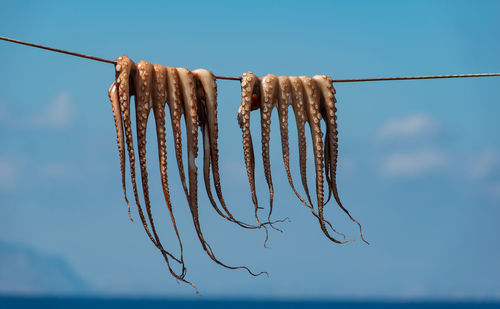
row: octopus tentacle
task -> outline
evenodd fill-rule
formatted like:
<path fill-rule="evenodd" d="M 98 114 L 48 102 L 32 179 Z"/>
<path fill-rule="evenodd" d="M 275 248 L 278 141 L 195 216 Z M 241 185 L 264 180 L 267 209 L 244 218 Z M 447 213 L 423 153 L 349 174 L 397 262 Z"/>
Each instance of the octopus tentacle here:
<path fill-rule="evenodd" d="M 151 209 L 151 204 L 149 195 L 148 174 L 146 166 L 146 132 L 148 120 L 152 108 L 153 76 L 153 66 L 150 62 L 142 61 L 137 64 L 137 73 L 134 80 L 135 89 L 136 119 L 137 138 L 139 154 L 139 159 L 143 192 L 144 199 L 149 222 L 156 242 L 156 245 L 161 252 L 169 256 L 182 265 L 181 261 L 169 252 L 164 249 L 158 236 L 154 222 Z"/>
<path fill-rule="evenodd" d="M 332 194 L 333 189 L 332 186 L 332 176 L 331 178 L 332 169 L 330 168 L 331 162 L 330 142 L 329 141 L 331 128 L 327 124 L 324 140 L 324 156 L 325 174 L 327 182 L 328 188 L 328 196 L 324 204 L 325 205 L 330 201 Z M 326 112 L 325 105 L 323 97 L 322 97 L 320 102 L 321 112 L 322 119 L 326 119 Z"/>
<path fill-rule="evenodd" d="M 258 217 L 258 209 L 259 209 L 255 186 L 255 161 L 253 145 L 250 127 L 250 115 L 251 111 L 261 107 L 255 103 L 260 93 L 258 92 L 260 81 L 256 75 L 251 72 L 242 74 L 241 85 L 242 102 L 239 108 L 237 117 L 239 125 L 242 131 L 243 142 L 244 158 L 247 174 L 251 191 L 252 200 L 254 205 L 254 211 L 257 224 L 262 225 Z"/>
<path fill-rule="evenodd" d="M 262 155 L 264 168 L 264 172 L 269 191 L 270 199 L 270 208 L 268 214 L 268 220 L 269 222 L 273 209 L 274 191 L 271 173 L 269 144 L 270 138 L 270 134 L 271 114 L 276 102 L 279 98 L 279 87 L 278 78 L 272 74 L 268 74 L 261 79 L 261 106 L 260 110 L 261 114 L 261 129 L 262 151 Z M 281 230 L 271 225 L 271 227 L 281 232 Z"/>
<path fill-rule="evenodd" d="M 336 103 L 335 94 L 335 90 L 333 86 L 331 78 L 324 75 L 317 75 L 313 77 L 313 79 L 317 85 L 322 95 L 325 107 L 325 112 L 326 118 L 324 118 L 327 128 L 327 137 L 329 145 L 330 167 L 330 180 L 334 198 L 340 207 L 349 217 L 349 218 L 359 226 L 360 234 L 361 239 L 366 243 L 368 243 L 363 237 L 361 224 L 355 219 L 351 215 L 347 209 L 342 204 L 339 197 L 336 182 L 336 171 L 338 151 L 338 134 L 335 114 L 336 110 L 335 103 Z"/>
<path fill-rule="evenodd" d="M 264 247 L 267 247 L 267 242 L 269 238 L 268 229 L 260 220 L 258 216 L 258 210 L 263 208 L 258 206 L 258 201 L 255 186 L 255 158 L 251 133 L 250 128 L 250 115 L 252 111 L 260 108 L 260 81 L 258 77 L 251 72 L 242 74 L 241 85 L 242 102 L 238 110 L 237 119 L 242 132 L 243 147 L 244 153 L 244 159 L 249 183 L 251 191 L 252 201 L 254 205 L 254 214 L 258 225 L 264 227 L 265 232 L 266 234 L 264 243 Z"/>
<path fill-rule="evenodd" d="M 304 97 L 302 83 L 299 77 L 291 76 L 289 79 L 291 83 L 292 87 L 292 105 L 296 121 L 298 136 L 299 159 L 300 165 L 300 171 L 302 184 L 310 205 L 313 205 L 311 198 L 308 187 L 306 173 L 306 158 L 307 154 L 306 150 L 306 146 L 305 125 L 307 121 L 307 115 L 305 110 L 304 101 Z"/>
<path fill-rule="evenodd" d="M 292 99 L 292 86 L 290 80 L 287 76 L 279 76 L 279 96 L 278 107 L 280 127 L 281 139 L 282 147 L 283 159 L 288 180 L 290 185 L 292 189 L 295 194 L 303 204 L 311 208 L 312 206 L 307 204 L 307 203 L 297 191 L 295 188 L 291 174 L 289 161 L 290 161 L 289 149 L 288 134 L 288 110 L 289 104 Z"/>
<path fill-rule="evenodd" d="M 126 56 L 122 56 L 117 59 L 116 71 L 117 73 L 116 83 L 118 87 L 120 103 L 120 106 L 122 111 L 125 134 L 125 140 L 129 156 L 130 169 L 133 191 L 140 218 L 144 228 L 148 236 L 155 246 L 157 246 L 157 242 L 153 237 L 150 231 L 141 206 L 140 204 L 136 181 L 135 166 L 135 153 L 133 143 L 130 109 L 130 94 L 134 92 L 134 84 L 130 82 L 136 73 L 136 67 L 134 62 Z"/>
<path fill-rule="evenodd" d="M 291 77 L 279 76 L 280 86 L 280 99 L 278 107 L 280 115 L 280 122 L 282 138 L 283 157 L 284 157 L 285 166 L 290 185 L 297 196 L 305 206 L 309 208 L 314 216 L 318 219 L 318 214 L 313 208 L 307 185 L 306 172 L 306 144 L 304 127 L 306 122 L 306 113 L 304 109 L 303 94 L 302 84 L 300 78 L 292 76 Z M 288 136 L 287 123 L 288 105 L 281 102 L 290 102 L 290 98 L 291 100 L 297 124 L 299 141 L 299 156 L 303 185 L 309 200 L 309 204 L 301 197 L 294 187 L 289 167 L 289 157 Z M 340 235 L 345 239 L 345 235 L 335 230 L 330 222 L 325 219 L 325 223 L 336 233 Z"/>
<path fill-rule="evenodd" d="M 197 102 L 195 86 L 195 80 L 192 72 L 184 68 L 177 68 L 180 82 L 183 101 L 185 122 L 186 122 L 188 157 L 189 198 L 188 201 L 194 224 L 199 239 L 204 250 L 211 259 L 218 264 L 226 268 L 233 269 L 246 269 L 252 276 L 257 276 L 263 273 L 254 273 L 248 268 L 244 266 L 228 266 L 217 259 L 210 246 L 203 236 L 199 221 L 197 194 L 197 169 L 195 161 L 198 154 L 198 119 Z"/>
<path fill-rule="evenodd" d="M 189 199 L 189 195 L 185 177 L 182 153 L 181 117 L 184 112 L 184 108 L 182 104 L 182 96 L 180 88 L 180 83 L 178 73 L 176 68 L 166 67 L 167 73 L 167 104 L 168 104 L 170 113 L 172 130 L 174 139 L 174 146 L 177 164 L 180 177 L 183 188 L 187 199 Z"/>
<path fill-rule="evenodd" d="M 117 135 L 117 143 L 119 152 L 120 162 L 120 166 L 122 182 L 122 186 L 125 200 L 127 204 L 129 218 L 133 222 L 131 214 L 130 202 L 128 200 L 126 190 L 125 165 L 125 140 L 123 126 L 123 121 L 120 106 L 120 102 L 116 82 L 114 82 L 111 86 L 108 91 L 108 93 L 111 103 L 115 124 Z"/>
<path fill-rule="evenodd" d="M 135 91 L 133 80 L 137 71 L 136 67 L 132 60 L 126 56 L 122 56 L 117 59 L 116 71 L 117 73 L 116 82 L 119 94 L 120 106 L 122 112 L 125 135 L 125 141 L 129 155 L 132 185 L 135 199 L 139 215 L 145 231 L 152 242 L 161 252 L 165 259 L 170 270 L 169 262 L 167 256 L 169 256 L 177 262 L 181 263 L 179 259 L 164 250 L 163 249 L 150 232 L 146 219 L 140 204 L 136 182 L 135 165 L 135 155 L 133 143 L 130 108 L 130 95 L 134 93 Z"/>
<path fill-rule="evenodd" d="M 321 128 L 320 123 L 321 118 L 320 109 L 320 102 L 319 91 L 311 78 L 302 75 L 300 78 L 302 82 L 305 94 L 305 108 L 306 110 L 312 138 L 313 142 L 313 148 L 316 176 L 316 190 L 318 209 L 318 220 L 323 233 L 333 242 L 341 244 L 348 242 L 349 241 L 340 241 L 331 236 L 326 228 L 323 210 L 324 187 L 323 170 L 323 145 Z"/>
<path fill-rule="evenodd" d="M 165 122 L 166 89 L 167 88 L 166 79 L 167 72 L 165 67 L 160 65 L 155 64 L 153 67 L 153 83 L 154 87 L 153 91 L 152 104 L 156 127 L 159 161 L 161 180 L 164 197 L 178 241 L 180 249 L 180 259 L 183 268 L 180 276 L 184 277 L 186 270 L 183 258 L 183 248 L 179 233 L 173 212 L 173 208 L 171 203 L 169 190 L 167 170 L 167 156 L 166 145 Z"/>
<path fill-rule="evenodd" d="M 200 127 L 202 131 L 204 150 L 204 162 L 203 166 L 206 191 L 210 201 L 213 207 L 220 216 L 245 228 L 255 229 L 261 226 L 253 226 L 243 222 L 236 220 L 227 207 L 224 199 L 222 193 L 220 181 L 218 145 L 217 97 L 217 89 L 216 78 L 209 70 L 199 69 L 192 72 L 196 80 L 198 104 L 198 113 L 200 121 Z M 220 210 L 213 197 L 210 186 L 210 167 L 211 167 L 215 190 L 219 201 L 225 213 Z"/>

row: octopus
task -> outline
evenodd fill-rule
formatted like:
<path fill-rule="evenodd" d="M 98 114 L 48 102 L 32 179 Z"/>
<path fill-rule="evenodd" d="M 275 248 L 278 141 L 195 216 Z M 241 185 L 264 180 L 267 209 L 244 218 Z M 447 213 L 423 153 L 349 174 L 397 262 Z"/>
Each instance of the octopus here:
<path fill-rule="evenodd" d="M 242 131 L 244 159 L 256 218 L 260 225 L 257 213 L 259 208 L 255 187 L 255 162 L 253 144 L 250 129 L 250 112 L 260 108 L 261 119 L 262 151 L 265 178 L 269 189 L 270 199 L 269 222 L 273 207 L 274 189 L 271 176 L 269 153 L 271 114 L 274 107 L 278 109 L 283 160 L 288 181 L 293 191 L 303 205 L 309 208 L 314 216 L 318 219 L 321 229 L 328 239 L 336 243 L 342 244 L 346 243 L 345 235 L 336 231 L 328 220 L 324 216 L 324 207 L 332 194 L 340 207 L 349 217 L 352 221 L 358 224 L 362 240 L 366 242 L 361 232 L 361 225 L 350 214 L 340 201 L 336 183 L 336 172 L 338 149 L 338 134 L 336 122 L 335 93 L 331 79 L 325 76 L 316 76 L 312 78 L 304 76 L 297 77 L 278 76 L 269 74 L 260 79 L 254 74 L 249 72 L 244 74 L 241 79 L 241 87 L 242 101 L 238 111 L 237 120 Z M 294 185 L 290 169 L 290 160 L 288 136 L 288 109 L 291 104 L 293 109 L 297 126 L 300 170 L 302 185 L 306 195 L 307 201 L 300 195 Z M 309 125 L 313 148 L 316 179 L 316 190 L 317 212 L 314 208 L 308 186 L 306 174 L 307 159 L 305 124 Z M 327 202 L 324 201 L 324 179 L 326 175 L 329 190 Z M 323 143 L 323 134 L 321 130 L 321 121 L 325 121 L 326 128 L 325 141 Z M 344 240 L 339 240 L 332 236 L 327 227 L 337 234 L 342 236 Z"/>
<path fill-rule="evenodd" d="M 260 228 L 236 220 L 229 210 L 223 198 L 218 163 L 217 89 L 214 75 L 205 69 L 192 72 L 185 68 L 173 68 L 142 61 L 136 64 L 125 55 L 116 60 L 116 77 L 108 92 L 115 122 L 123 192 L 128 208 L 129 217 L 133 221 L 130 212 L 130 203 L 127 197 L 125 169 L 127 151 L 129 159 L 131 182 L 138 213 L 145 231 L 151 241 L 160 251 L 172 276 L 176 279 L 190 285 L 198 292 L 195 285 L 185 279 L 187 271 L 184 260 L 182 241 L 175 219 L 169 191 L 167 168 L 167 153 L 165 120 L 166 114 L 165 110 L 168 105 L 173 134 L 174 146 L 178 170 L 196 232 L 203 249 L 214 262 L 229 269 L 244 269 L 256 277 L 267 272 L 255 273 L 245 266 L 229 266 L 219 260 L 204 237 L 201 229 L 198 210 L 198 185 L 196 159 L 198 155 L 198 129 L 201 130 L 203 141 L 203 166 L 206 191 L 213 206 L 219 214 L 225 218 L 246 228 Z M 158 235 L 153 216 L 149 190 L 149 178 L 146 159 L 146 134 L 149 117 L 152 112 L 155 119 L 159 166 L 163 193 L 180 251 L 177 256 L 166 250 Z M 136 130 L 139 164 L 144 206 L 141 206 L 137 182 L 135 153 L 133 141 L 130 97 L 135 95 Z M 181 124 L 182 115 L 184 119 L 186 131 L 187 165 L 187 183 L 184 169 Z M 213 176 L 215 191 L 223 210 L 217 207 L 210 186 L 210 168 Z M 180 265 L 180 270 L 175 271 L 172 265 L 173 261 Z"/>

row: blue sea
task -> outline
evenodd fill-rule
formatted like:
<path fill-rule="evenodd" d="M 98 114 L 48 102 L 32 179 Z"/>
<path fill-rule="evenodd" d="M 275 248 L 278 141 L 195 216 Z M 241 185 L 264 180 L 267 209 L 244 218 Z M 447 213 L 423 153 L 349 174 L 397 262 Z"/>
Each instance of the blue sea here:
<path fill-rule="evenodd" d="M 148 308 L 146 309 L 167 308 L 236 308 L 240 309 L 251 308 L 257 308 L 261 309 L 270 308 L 274 309 L 295 308 L 333 308 L 337 309 L 350 308 L 370 308 L 374 309 L 383 308 L 405 309 L 428 308 L 500 308 L 500 302 L 388 302 L 376 301 L 372 302 L 326 301 L 283 301 L 233 300 L 186 300 L 164 299 L 147 299 L 125 298 L 114 299 L 106 298 L 60 298 L 56 297 L 50 298 L 42 297 L 38 298 L 34 297 L 0 297 L 0 309 L 21 308 L 35 308 L 39 309 L 50 308 L 70 308 L 81 309 L 85 308 L 104 309 L 121 308 L 119 309 L 136 308 Z"/>

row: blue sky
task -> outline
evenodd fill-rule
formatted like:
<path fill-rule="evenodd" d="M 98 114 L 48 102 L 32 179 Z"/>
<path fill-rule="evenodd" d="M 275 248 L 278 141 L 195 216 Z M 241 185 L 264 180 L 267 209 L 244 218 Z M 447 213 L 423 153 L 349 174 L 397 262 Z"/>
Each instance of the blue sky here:
<path fill-rule="evenodd" d="M 293 221 L 284 225 L 285 233 L 271 233 L 270 249 L 263 248 L 264 232 L 243 230 L 217 217 L 200 188 L 200 214 L 203 231 L 220 259 L 231 265 L 243 264 L 270 273 L 270 277 L 253 278 L 243 271 L 230 271 L 216 266 L 203 252 L 196 237 L 172 158 L 173 144 L 168 142 L 170 183 L 177 218 L 185 247 L 188 276 L 206 297 L 293 298 L 451 298 L 500 299 L 499 237 L 500 199 L 499 78 L 336 84 L 340 138 L 338 185 L 344 204 L 363 225 L 368 246 L 359 241 L 342 246 L 332 244 L 322 234 L 316 221 L 294 196 L 288 184 L 283 167 L 276 112 L 273 116 L 271 158 L 275 188 L 275 218 L 290 217 Z M 499 1 L 443 1 L 271 2 L 111 2 L 46 2 L 4 1 L 0 15 L 0 35 L 113 59 L 125 53 L 136 61 L 143 60 L 170 66 L 211 69 L 215 74 L 238 76 L 248 71 L 260 74 L 299 75 L 327 74 L 335 78 L 500 72 Z M 59 273 L 75 280 L 73 293 L 80 294 L 193 297 L 192 289 L 173 280 L 138 222 L 129 222 L 122 196 L 114 127 L 107 91 L 115 76 L 111 65 L 0 42 L 0 55 L 3 62 L 0 77 L 0 259 L 0 293 L 68 293 L 53 283 L 23 285 L 24 278 L 43 276 L 44 265 L 61 263 Z M 252 222 L 252 205 L 244 169 L 241 134 L 235 118 L 241 95 L 238 82 L 219 81 L 220 148 L 223 189 L 227 201 L 238 217 Z M 171 244 L 174 240 L 161 194 L 155 155 L 149 161 L 154 212 L 162 237 Z M 356 227 L 331 204 L 326 214 L 342 231 L 357 238 Z M 257 164 L 258 193 L 262 202 L 268 198 L 259 154 Z M 298 157 L 292 156 L 292 172 L 298 184 Z M 290 129 L 292 153 L 296 154 L 295 128 Z M 257 121 L 252 130 L 258 141 L 259 130 Z M 148 153 L 156 151 L 150 141 Z M 20 281 L 15 289 L 10 282 Z"/>

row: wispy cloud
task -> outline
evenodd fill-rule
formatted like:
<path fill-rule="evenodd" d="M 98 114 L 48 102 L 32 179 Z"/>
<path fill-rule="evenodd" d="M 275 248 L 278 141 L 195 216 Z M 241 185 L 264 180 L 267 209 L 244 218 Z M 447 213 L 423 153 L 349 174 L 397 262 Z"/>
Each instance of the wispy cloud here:
<path fill-rule="evenodd" d="M 7 104 L 0 102 L 0 127 L 4 127 L 12 129 L 65 129 L 70 127 L 75 118 L 76 113 L 76 109 L 69 93 L 65 92 L 60 92 L 54 99 L 43 105 L 39 108 L 35 108 L 31 113 L 20 114 L 13 105 L 10 106 Z"/>
<path fill-rule="evenodd" d="M 441 151 L 434 149 L 425 149 L 423 150 L 418 150 L 413 152 L 399 153 L 395 153 L 387 156 L 382 166 L 382 175 L 390 177 L 416 177 L 438 169 L 443 169 L 447 167 L 449 159 L 448 155 Z"/>
<path fill-rule="evenodd" d="M 438 121 L 424 114 L 416 113 L 403 118 L 387 120 L 378 130 L 376 134 L 376 139 L 404 138 L 435 135 L 439 130 L 439 125 Z"/>
<path fill-rule="evenodd" d="M 26 186 L 30 186 L 34 183 L 38 183 L 37 187 L 40 188 L 41 183 L 48 183 L 52 184 L 56 183 L 76 181 L 81 176 L 81 171 L 77 165 L 66 162 L 42 161 L 38 159 L 29 159 L 28 157 L 10 154 L 4 154 L 0 156 L 0 192 L 13 192 L 19 190 L 23 190 Z"/>
<path fill-rule="evenodd" d="M 57 97 L 43 108 L 39 113 L 30 116 L 26 119 L 26 123 L 29 127 L 36 128 L 63 129 L 69 127 L 74 117 L 75 111 L 74 105 L 69 94 L 65 92 L 60 92 Z"/>
<path fill-rule="evenodd" d="M 483 151 L 478 155 L 472 159 L 469 170 L 470 172 L 470 176 L 476 179 L 486 178 L 491 175 L 495 173 L 500 173 L 500 152 L 493 150 L 489 149 Z"/>
<path fill-rule="evenodd" d="M 67 181 L 77 179 L 81 172 L 74 164 L 63 163 L 57 162 L 45 162 L 38 164 L 37 168 L 39 175 L 45 179 L 52 181 Z"/>

